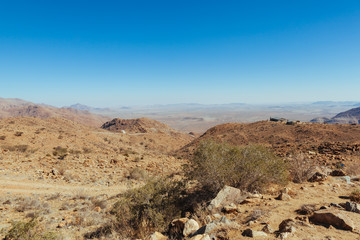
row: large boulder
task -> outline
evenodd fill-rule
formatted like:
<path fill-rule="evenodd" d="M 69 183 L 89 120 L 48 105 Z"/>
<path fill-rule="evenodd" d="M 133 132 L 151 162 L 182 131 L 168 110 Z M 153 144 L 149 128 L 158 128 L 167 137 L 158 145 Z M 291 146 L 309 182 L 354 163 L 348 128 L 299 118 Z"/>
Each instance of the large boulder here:
<path fill-rule="evenodd" d="M 320 182 L 326 180 L 327 176 L 325 173 L 318 171 L 314 173 L 308 180 L 310 182 Z"/>
<path fill-rule="evenodd" d="M 190 221 L 189 220 L 188 218 L 179 218 L 181 219 L 176 219 L 171 222 L 169 226 L 169 232 L 170 236 L 182 236 L 185 226 L 186 222 Z"/>
<path fill-rule="evenodd" d="M 199 224 L 193 219 L 191 219 L 187 221 L 184 226 L 183 232 L 183 236 L 187 237 L 188 236 L 192 233 L 198 230 L 199 228 Z"/>
<path fill-rule="evenodd" d="M 232 203 L 234 204 L 238 204 L 240 203 L 247 198 L 247 194 L 244 193 L 240 190 L 236 188 L 228 186 L 225 186 L 210 203 L 208 207 L 209 211 L 210 210 L 221 208 Z"/>
<path fill-rule="evenodd" d="M 314 223 L 325 225 L 331 225 L 337 228 L 348 230 L 352 231 L 355 227 L 353 221 L 345 215 L 342 211 L 338 210 L 330 209 L 323 209 L 325 210 L 321 210 L 314 212 L 314 213 L 310 218 L 310 220 Z"/>
<path fill-rule="evenodd" d="M 345 206 L 346 211 L 354 212 L 356 213 L 360 213 L 360 207 L 357 203 L 353 202 L 347 202 L 346 201 Z"/>
<path fill-rule="evenodd" d="M 149 238 L 149 240 L 166 240 L 169 238 L 167 237 L 162 234 L 158 232 L 154 232 Z"/>
<path fill-rule="evenodd" d="M 279 232 L 282 233 L 286 232 L 291 233 L 295 232 L 296 228 L 295 229 L 296 222 L 292 219 L 286 219 L 282 221 L 279 226 Z"/>
<path fill-rule="evenodd" d="M 201 234 L 209 234 L 216 231 L 216 229 L 223 228 L 223 229 L 230 228 L 238 227 L 238 225 L 236 223 L 232 222 L 229 220 L 224 216 L 219 219 L 217 219 L 208 224 L 205 225 L 200 228 L 194 233 L 191 235 L 193 236 Z"/>
<path fill-rule="evenodd" d="M 257 231 L 250 229 L 246 229 L 242 234 L 243 236 L 252 237 L 267 237 L 267 234 L 265 232 L 261 231 Z"/>

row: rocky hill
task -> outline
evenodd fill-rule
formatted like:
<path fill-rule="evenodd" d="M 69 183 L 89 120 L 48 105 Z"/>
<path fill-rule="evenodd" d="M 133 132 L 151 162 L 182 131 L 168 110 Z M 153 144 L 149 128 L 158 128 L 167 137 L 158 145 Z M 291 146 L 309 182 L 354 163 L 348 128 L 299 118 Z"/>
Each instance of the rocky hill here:
<path fill-rule="evenodd" d="M 312 119 L 311 122 L 326 123 L 332 123 L 351 124 L 359 124 L 360 122 L 360 107 L 356 107 L 358 108 L 353 108 L 347 111 L 343 112 L 340 113 L 329 119 L 327 118 L 323 118 L 321 117 Z"/>
<path fill-rule="evenodd" d="M 230 123 L 218 125 L 208 130 L 200 137 L 179 151 L 178 153 L 185 155 L 191 154 L 200 141 L 206 139 L 211 139 L 236 145 L 259 144 L 266 145 L 272 148 L 279 156 L 288 156 L 295 152 L 302 152 L 306 154 L 311 158 L 320 161 L 331 163 L 335 161 L 344 161 L 352 159 L 358 155 L 360 148 L 360 125 L 336 124 L 304 123 L 293 125 L 287 125 L 283 123 L 266 121 L 251 123 Z"/>
<path fill-rule="evenodd" d="M 87 111 L 79 110 L 71 108 L 57 108 L 52 106 L 46 105 L 42 105 L 36 104 L 19 99 L 10 99 L 0 98 L 0 118 L 15 117 L 34 117 L 43 119 L 50 118 L 63 118 L 67 119 L 87 125 L 92 126 L 100 127 L 106 120 L 107 122 L 110 118 L 104 116 L 93 114 Z"/>
<path fill-rule="evenodd" d="M 148 140 L 148 144 L 144 146 L 161 149 L 166 152 L 171 151 L 177 150 L 179 146 L 183 146 L 187 144 L 195 138 L 192 135 L 179 132 L 162 123 L 155 120 L 150 119 L 146 118 L 130 119 L 122 119 L 116 118 L 112 120 L 103 124 L 100 128 L 114 132 L 123 134 L 128 135 L 132 137 L 138 136 L 142 136 L 143 138 Z"/>

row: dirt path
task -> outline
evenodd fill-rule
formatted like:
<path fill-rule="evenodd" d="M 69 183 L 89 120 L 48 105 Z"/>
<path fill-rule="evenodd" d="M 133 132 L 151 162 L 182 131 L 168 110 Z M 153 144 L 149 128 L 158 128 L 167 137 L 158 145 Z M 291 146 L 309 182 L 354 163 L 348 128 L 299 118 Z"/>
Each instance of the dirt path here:
<path fill-rule="evenodd" d="M 58 183 L 47 183 L 35 181 L 26 180 L 12 179 L 9 177 L 4 177 L 0 176 L 0 194 L 8 193 L 29 194 L 34 194 L 47 195 L 56 193 L 60 193 L 64 194 L 73 195 L 81 193 L 88 195 L 98 195 L 102 194 L 115 195 L 127 189 L 127 185 L 109 186 L 111 187 L 105 186 L 81 185 Z"/>

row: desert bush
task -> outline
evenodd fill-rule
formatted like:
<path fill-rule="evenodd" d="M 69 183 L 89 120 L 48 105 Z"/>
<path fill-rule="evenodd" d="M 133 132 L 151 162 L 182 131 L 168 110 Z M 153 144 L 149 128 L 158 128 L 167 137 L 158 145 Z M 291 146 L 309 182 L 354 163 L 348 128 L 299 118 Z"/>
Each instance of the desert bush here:
<path fill-rule="evenodd" d="M 189 179 L 197 180 L 203 188 L 212 193 L 216 193 L 226 185 L 228 185 L 249 191 L 262 191 L 267 184 L 272 183 L 276 183 L 281 184 L 286 182 L 287 178 L 287 168 L 285 162 L 280 158 L 274 155 L 270 150 L 263 146 L 257 145 L 252 145 L 241 147 L 233 146 L 226 143 L 217 143 L 211 140 L 201 141 L 197 148 L 192 159 L 190 161 L 190 165 L 186 166 L 185 170 Z"/>
<path fill-rule="evenodd" d="M 67 156 L 67 152 L 68 152 L 67 148 L 64 148 L 60 146 L 56 147 L 55 147 L 53 151 L 53 155 L 56 156 L 58 156 L 58 159 L 63 159 Z"/>
<path fill-rule="evenodd" d="M 5 134 L 4 136 L 3 134 L 1 137 L 0 135 L 0 140 L 5 140 L 6 138 Z"/>
<path fill-rule="evenodd" d="M 9 151 L 18 152 L 25 152 L 27 151 L 29 146 L 27 145 L 3 145 L 2 148 Z"/>
<path fill-rule="evenodd" d="M 92 151 L 92 149 L 87 147 L 83 147 L 83 153 L 86 154 L 93 152 Z"/>
<path fill-rule="evenodd" d="M 130 171 L 129 178 L 131 179 L 138 180 L 142 180 L 146 179 L 148 175 L 146 170 L 145 170 L 141 168 L 137 167 L 138 168 L 135 168 Z"/>
<path fill-rule="evenodd" d="M 48 210 L 49 208 L 49 204 L 46 202 L 42 202 L 39 200 L 35 198 L 27 197 L 23 198 L 21 198 L 19 199 L 16 207 L 15 208 L 16 211 L 20 212 L 24 212 L 30 210 Z"/>
<path fill-rule="evenodd" d="M 155 179 L 148 182 L 141 188 L 129 190 L 121 195 L 111 211 L 116 217 L 116 224 L 117 231 L 124 233 L 130 237 L 142 238 L 154 231 L 164 231 L 171 220 L 180 216 L 182 204 L 181 203 L 182 195 L 184 187 L 181 183 L 172 181 L 168 179 Z"/>
<path fill-rule="evenodd" d="M 356 189 L 358 190 L 353 190 L 355 191 L 351 192 L 350 196 L 349 196 L 351 201 L 355 202 L 360 203 L 360 189 Z"/>
<path fill-rule="evenodd" d="M 297 153 L 290 157 L 289 160 L 289 166 L 290 178 L 291 176 L 293 182 L 298 183 L 300 183 L 308 180 L 311 176 L 311 174 L 316 165 L 313 161 L 306 157 L 304 153 Z"/>
<path fill-rule="evenodd" d="M 9 230 L 5 235 L 4 240 L 20 240 L 18 239 L 25 240 L 54 240 L 61 239 L 60 236 L 53 232 L 44 231 L 44 229 L 43 229 L 39 226 L 37 218 L 33 218 L 27 222 L 14 222 L 13 221 L 12 226 Z"/>
<path fill-rule="evenodd" d="M 14 135 L 17 136 L 22 136 L 23 132 L 17 131 L 17 133 L 16 131 Z"/>
<path fill-rule="evenodd" d="M 80 150 L 72 149 L 70 149 L 69 152 L 71 154 L 78 155 L 82 152 Z"/>

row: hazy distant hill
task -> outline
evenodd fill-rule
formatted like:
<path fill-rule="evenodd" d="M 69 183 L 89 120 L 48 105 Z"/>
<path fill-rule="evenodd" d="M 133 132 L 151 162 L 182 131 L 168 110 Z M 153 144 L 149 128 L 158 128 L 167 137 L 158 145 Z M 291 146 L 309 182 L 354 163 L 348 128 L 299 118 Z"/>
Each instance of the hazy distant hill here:
<path fill-rule="evenodd" d="M 95 112 L 110 111 L 110 109 L 108 108 L 98 108 L 85 105 L 78 103 L 76 104 L 74 104 L 69 107 L 70 108 L 71 108 L 83 111 Z"/>
<path fill-rule="evenodd" d="M 356 124 L 360 123 L 360 107 L 356 107 L 358 108 L 353 108 L 351 109 L 340 113 L 330 119 L 326 118 L 316 118 L 311 120 L 311 122 L 316 122 L 335 123 L 345 123 Z"/>
<path fill-rule="evenodd" d="M 43 119 L 50 118 L 62 118 L 67 119 L 87 125 L 99 127 L 105 122 L 110 118 L 90 113 L 89 111 L 78 110 L 71 108 L 57 108 L 52 106 L 36 104 L 19 99 L 12 99 L 0 98 L 0 118 L 15 117 L 34 117 Z"/>

